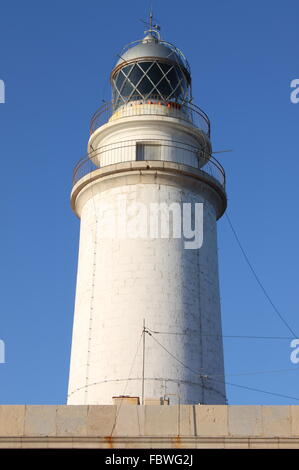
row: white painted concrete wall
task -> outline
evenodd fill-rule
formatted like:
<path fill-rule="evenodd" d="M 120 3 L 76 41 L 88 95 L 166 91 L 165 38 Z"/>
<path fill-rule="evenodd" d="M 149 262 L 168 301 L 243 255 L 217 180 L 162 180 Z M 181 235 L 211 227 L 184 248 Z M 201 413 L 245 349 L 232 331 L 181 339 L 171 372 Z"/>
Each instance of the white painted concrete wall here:
<path fill-rule="evenodd" d="M 83 205 L 81 216 L 80 246 L 70 375 L 68 404 L 112 404 L 112 396 L 123 395 L 141 396 L 142 380 L 142 345 L 141 340 L 143 318 L 147 327 L 154 330 L 181 334 L 162 334 L 153 336 L 175 356 L 193 370 L 223 378 L 223 355 L 221 338 L 209 335 L 221 334 L 217 255 L 216 218 L 214 205 L 201 195 L 185 189 L 165 184 L 129 184 L 118 186 L 101 192 L 99 184 L 89 193 L 93 196 Z M 99 216 L 101 204 L 107 204 L 115 212 L 117 197 L 126 197 L 127 201 L 139 201 L 147 205 L 151 202 L 204 202 L 204 244 L 199 250 L 185 250 L 182 239 L 102 239 L 103 229 L 111 223 L 111 209 Z M 206 403 L 225 404 L 224 385 L 218 382 L 207 382 L 177 362 L 150 337 L 146 334 L 145 367 L 145 397 L 156 398 L 169 394 L 171 403 L 181 402 L 187 404 Z"/>
<path fill-rule="evenodd" d="M 112 119 L 106 124 L 95 131 L 91 136 L 89 142 L 88 150 L 94 163 L 100 167 L 121 162 L 136 160 L 136 143 L 155 143 L 162 145 L 161 160 L 175 162 L 196 167 L 200 167 L 208 161 L 206 160 L 201 160 L 197 150 L 208 148 L 208 142 L 202 132 L 186 121 L 182 121 L 177 118 L 152 115 L 142 115 L 125 117 L 119 119 Z"/>

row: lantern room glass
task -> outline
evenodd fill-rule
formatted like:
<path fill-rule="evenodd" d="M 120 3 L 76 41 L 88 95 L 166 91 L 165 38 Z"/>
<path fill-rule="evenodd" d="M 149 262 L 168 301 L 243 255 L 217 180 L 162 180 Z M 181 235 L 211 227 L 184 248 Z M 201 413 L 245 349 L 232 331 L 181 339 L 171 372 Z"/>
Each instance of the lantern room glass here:
<path fill-rule="evenodd" d="M 170 61 L 153 60 L 151 61 L 139 61 L 124 66 L 115 73 L 112 79 L 112 83 L 114 106 L 115 109 L 131 100 L 145 100 L 149 99 L 154 100 L 171 101 L 183 103 L 190 101 L 190 80 L 184 68 Z"/>

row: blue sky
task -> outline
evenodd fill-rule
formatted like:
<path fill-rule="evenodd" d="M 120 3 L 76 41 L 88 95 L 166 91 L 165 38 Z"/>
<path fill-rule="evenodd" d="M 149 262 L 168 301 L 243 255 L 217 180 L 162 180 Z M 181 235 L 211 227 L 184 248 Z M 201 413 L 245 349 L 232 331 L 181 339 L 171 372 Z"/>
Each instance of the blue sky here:
<path fill-rule="evenodd" d="M 146 17 L 150 1 L 83 2 L 74 0 L 52 1 L 1 1 L 0 56 L 0 77 L 6 85 L 6 104 L 0 104 L 1 211 L 0 275 L 1 279 L 0 337 L 6 344 L 6 364 L 0 364 L 0 404 L 57 404 L 66 400 L 77 263 L 79 223 L 69 206 L 72 170 L 78 160 L 85 155 L 90 117 L 105 99 L 110 99 L 109 74 L 123 46 L 143 36 L 144 25 L 138 19 Z M 227 173 L 228 214 L 252 263 L 273 301 L 299 336 L 298 251 L 299 106 L 290 102 L 290 81 L 299 77 L 297 44 L 299 4 L 296 0 L 276 1 L 260 1 L 212 0 L 208 2 L 165 0 L 154 3 L 154 11 L 162 28 L 162 36 L 183 50 L 191 65 L 194 102 L 206 111 L 211 119 L 213 150 L 234 149 L 218 156 Z M 246 264 L 225 217 L 218 222 L 223 335 L 290 336 L 289 332 L 274 312 Z M 290 340 L 273 340 L 224 338 L 226 381 L 299 398 L 299 365 L 290 362 Z M 296 400 L 227 386 L 229 404 L 299 404 Z M 239 376 L 234 374 L 278 370 L 284 371 Z"/>

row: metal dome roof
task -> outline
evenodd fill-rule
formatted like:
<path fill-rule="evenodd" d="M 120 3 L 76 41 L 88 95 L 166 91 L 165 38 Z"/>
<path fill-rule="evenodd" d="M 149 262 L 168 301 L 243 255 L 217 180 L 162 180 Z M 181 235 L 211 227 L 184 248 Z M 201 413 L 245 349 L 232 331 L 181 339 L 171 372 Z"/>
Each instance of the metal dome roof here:
<path fill-rule="evenodd" d="M 187 60 L 181 51 L 171 44 L 166 42 L 167 41 L 159 40 L 161 39 L 150 32 L 143 40 L 132 43 L 127 47 L 129 47 L 125 52 L 121 54 L 120 58 L 116 64 L 115 68 L 124 63 L 137 59 L 146 58 L 144 57 L 167 59 L 180 64 L 182 66 L 190 73 L 189 65 Z"/>

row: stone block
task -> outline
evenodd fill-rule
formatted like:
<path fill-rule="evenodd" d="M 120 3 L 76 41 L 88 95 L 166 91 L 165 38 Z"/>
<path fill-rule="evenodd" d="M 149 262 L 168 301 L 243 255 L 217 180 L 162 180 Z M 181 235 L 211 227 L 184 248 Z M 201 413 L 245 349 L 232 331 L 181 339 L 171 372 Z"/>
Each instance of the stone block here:
<path fill-rule="evenodd" d="M 290 406 L 262 406 L 263 420 L 263 432 L 264 436 L 272 436 L 277 437 L 290 436 L 291 431 L 291 427 Z"/>
<path fill-rule="evenodd" d="M 83 436 L 87 435 L 87 415 L 88 407 L 83 405 L 68 405 L 64 406 L 57 406 L 57 436 Z"/>
<path fill-rule="evenodd" d="M 179 422 L 178 424 L 179 412 L 178 405 L 168 406 L 156 406 L 144 405 L 144 414 L 145 418 L 144 427 L 144 432 L 146 436 L 177 436 L 179 432 Z"/>
<path fill-rule="evenodd" d="M 117 407 L 115 418 L 115 423 L 113 429 L 112 437 L 117 437 L 140 436 L 144 435 L 144 428 L 145 412 L 144 407 L 136 405 L 130 405 L 122 404 Z"/>
<path fill-rule="evenodd" d="M 192 406 L 188 405 L 180 405 L 180 410 L 179 431 L 179 436 L 194 436 L 195 434 L 195 425 L 193 417 Z"/>
<path fill-rule="evenodd" d="M 115 422 L 116 412 L 116 406 L 110 405 L 89 405 L 88 409 L 87 422 L 87 436 L 110 436 Z"/>
<path fill-rule="evenodd" d="M 10 436 L 14 437 L 21 436 L 24 434 L 25 405 L 0 405 L 0 437 Z"/>
<path fill-rule="evenodd" d="M 56 406 L 44 405 L 30 405 L 26 406 L 25 419 L 25 425 L 24 436 L 56 436 Z"/>
<path fill-rule="evenodd" d="M 226 405 L 195 405 L 196 433 L 197 436 L 224 436 L 228 435 L 228 413 Z"/>
<path fill-rule="evenodd" d="M 291 416 L 291 432 L 292 436 L 299 436 L 299 406 L 290 406 Z"/>
<path fill-rule="evenodd" d="M 229 434 L 235 436 L 258 436 L 262 435 L 262 406 L 239 406 L 235 405 L 228 407 L 228 420 Z"/>

